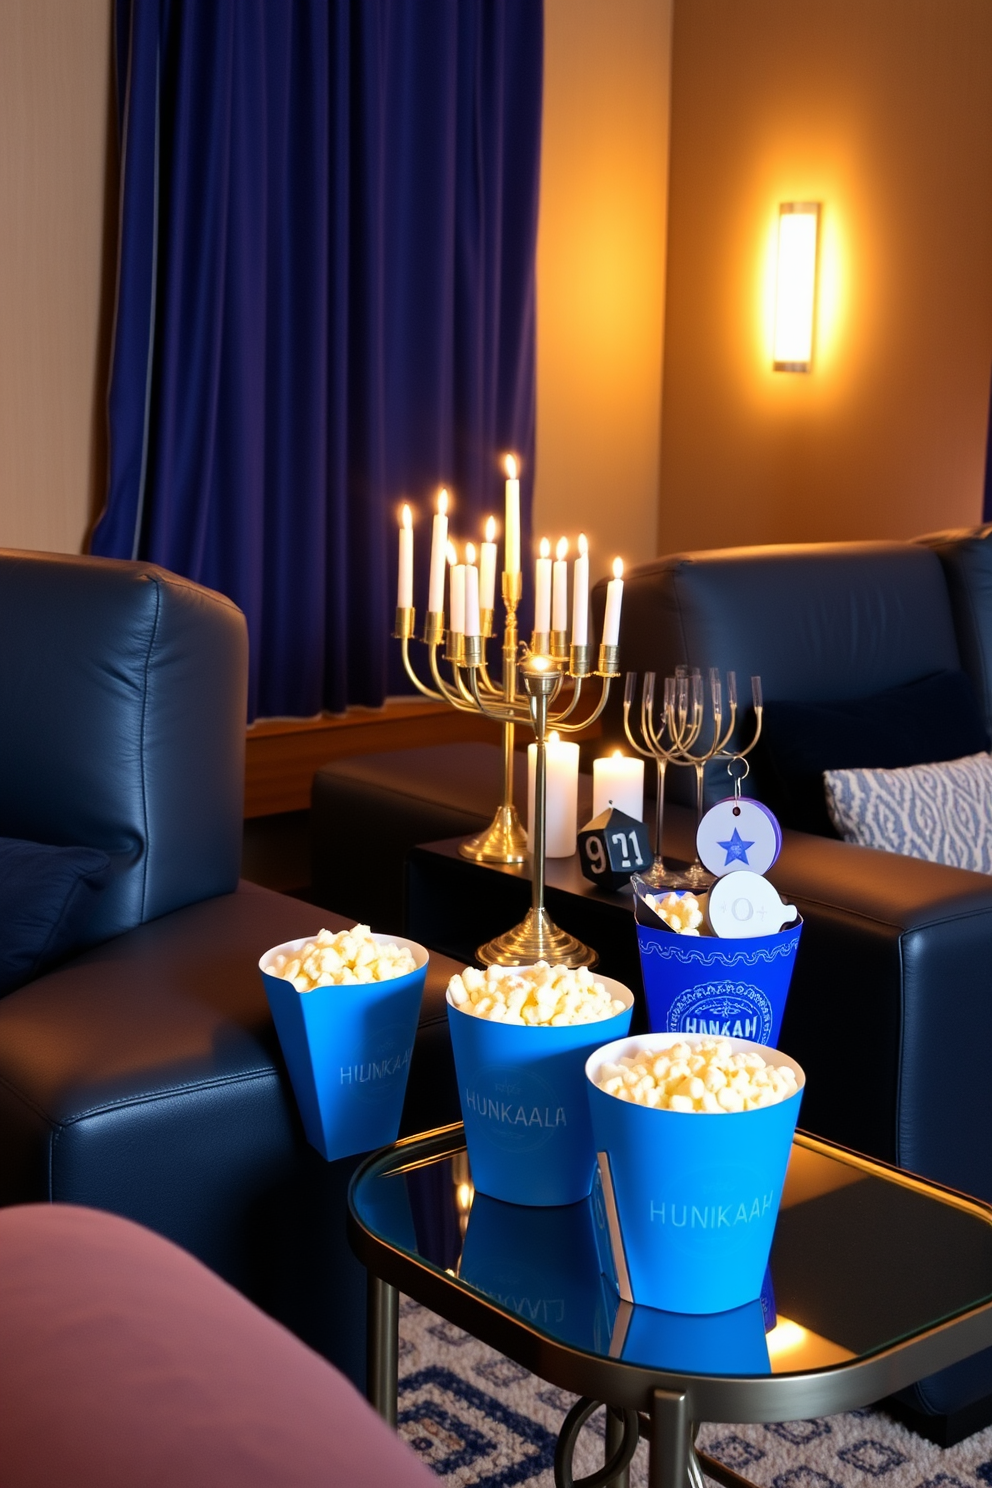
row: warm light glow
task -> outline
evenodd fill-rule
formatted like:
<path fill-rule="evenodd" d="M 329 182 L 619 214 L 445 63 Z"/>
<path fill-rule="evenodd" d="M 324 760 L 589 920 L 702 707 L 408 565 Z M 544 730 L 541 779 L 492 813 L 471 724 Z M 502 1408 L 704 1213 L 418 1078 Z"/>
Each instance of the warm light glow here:
<path fill-rule="evenodd" d="M 551 731 L 548 736 L 548 745 L 557 745 L 560 741 L 560 734 L 556 731 Z"/>
<path fill-rule="evenodd" d="M 773 362 L 776 370 L 808 371 L 811 365 L 816 291 L 817 242 L 819 218 L 819 203 L 781 203 L 779 211 Z"/>
<path fill-rule="evenodd" d="M 446 489 L 442 488 L 438 497 L 437 510 L 440 515 L 446 515 L 448 508 L 448 493 Z"/>
<path fill-rule="evenodd" d="M 468 542 L 465 549 L 465 562 L 470 565 L 475 564 L 476 560 L 476 549 L 474 543 Z"/>
<path fill-rule="evenodd" d="M 808 1336 L 807 1330 L 790 1319 L 783 1318 L 766 1335 L 766 1343 L 770 1358 L 773 1360 L 786 1353 L 791 1352 L 801 1347 L 807 1342 Z"/>
<path fill-rule="evenodd" d="M 404 504 L 401 515 L 401 523 L 403 527 L 409 530 L 412 525 L 412 517 L 411 510 L 408 504 Z"/>
<path fill-rule="evenodd" d="M 618 748 L 613 751 L 612 759 L 620 759 L 624 758 L 621 750 Z"/>
<path fill-rule="evenodd" d="M 546 559 L 550 557 L 550 541 L 546 538 L 541 538 L 539 549 L 540 556 L 542 559 Z"/>
<path fill-rule="evenodd" d="M 622 579 L 624 568 L 622 559 L 618 557 L 614 560 L 613 567 L 613 575 L 615 579 Z"/>
<path fill-rule="evenodd" d="M 449 540 L 447 544 L 447 558 L 450 566 L 455 566 L 458 562 L 456 550 L 454 544 Z"/>
<path fill-rule="evenodd" d="M 456 1191 L 456 1204 L 460 1212 L 465 1213 L 471 1208 L 474 1196 L 474 1187 L 471 1183 L 465 1182 L 457 1184 Z M 450 1270 L 448 1274 L 454 1274 Z"/>
<path fill-rule="evenodd" d="M 517 463 L 513 455 L 507 455 L 505 461 L 505 466 L 507 477 L 512 480 L 517 478 Z"/>
<path fill-rule="evenodd" d="M 580 533 L 578 541 L 578 546 L 579 554 L 584 557 L 587 556 L 588 550 L 588 545 L 586 537 L 584 533 Z"/>
<path fill-rule="evenodd" d="M 486 522 L 485 533 L 485 538 L 486 542 L 491 543 L 495 540 L 496 524 L 493 516 L 489 516 Z"/>
<path fill-rule="evenodd" d="M 556 557 L 558 561 L 564 561 L 568 552 L 568 542 L 567 538 L 563 537 L 559 539 L 556 548 Z"/>

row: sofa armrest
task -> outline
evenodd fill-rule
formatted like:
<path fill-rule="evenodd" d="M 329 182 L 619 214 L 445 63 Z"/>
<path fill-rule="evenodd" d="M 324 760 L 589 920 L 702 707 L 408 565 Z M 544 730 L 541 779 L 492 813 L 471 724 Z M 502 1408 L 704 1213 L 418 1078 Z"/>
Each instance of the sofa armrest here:
<path fill-rule="evenodd" d="M 980 874 L 799 833 L 785 832 L 781 857 L 770 875 L 780 892 L 797 904 L 806 921 L 782 1035 L 782 1044 L 806 1066 L 811 1081 L 802 1116 L 804 1126 L 985 1199 L 992 1198 L 992 1125 L 986 1093 L 988 1048 L 992 1042 L 992 879 Z"/>

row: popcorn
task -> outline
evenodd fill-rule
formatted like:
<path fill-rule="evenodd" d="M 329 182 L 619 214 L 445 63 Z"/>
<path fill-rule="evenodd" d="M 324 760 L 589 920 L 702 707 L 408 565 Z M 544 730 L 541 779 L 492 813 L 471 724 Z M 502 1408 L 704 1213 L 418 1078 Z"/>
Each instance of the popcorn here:
<path fill-rule="evenodd" d="M 601 1065 L 594 1080 L 600 1089 L 622 1100 L 662 1110 L 724 1114 L 757 1109 L 789 1099 L 799 1087 L 792 1067 L 770 1065 L 754 1051 L 733 1051 L 728 1039 L 707 1039 L 692 1042 L 678 1042 L 662 1050 L 639 1049 L 633 1054 Z"/>
<path fill-rule="evenodd" d="M 507 967 L 491 966 L 484 972 L 470 966 L 450 979 L 448 991 L 452 1004 L 463 1012 L 505 1024 L 561 1027 L 600 1021 L 623 1011 L 626 1005 L 622 1000 L 612 998 L 602 982 L 595 981 L 588 968 L 581 967 L 576 970 L 540 961 L 528 967 Z"/>
<path fill-rule="evenodd" d="M 680 895 L 670 892 L 662 896 L 644 895 L 644 901 L 664 923 L 677 933 L 698 937 L 700 933 L 699 928 L 703 920 L 703 913 L 698 899 L 691 892 Z"/>
<path fill-rule="evenodd" d="M 352 929 L 333 934 L 324 928 L 298 951 L 274 956 L 266 969 L 271 973 L 292 982 L 298 992 L 307 992 L 322 986 L 380 982 L 403 976 L 415 970 L 415 959 L 408 947 L 387 943 L 381 944 L 374 939 L 368 926 L 356 925 Z"/>

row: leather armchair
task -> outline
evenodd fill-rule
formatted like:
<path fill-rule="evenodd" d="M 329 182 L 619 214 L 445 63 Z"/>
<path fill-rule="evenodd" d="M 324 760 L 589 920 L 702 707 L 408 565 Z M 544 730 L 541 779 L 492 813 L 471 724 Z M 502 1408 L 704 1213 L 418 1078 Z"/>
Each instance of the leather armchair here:
<path fill-rule="evenodd" d="M 363 1384 L 365 1273 L 348 1248 L 344 1229 L 346 1188 L 355 1161 L 327 1164 L 306 1145 L 256 969 L 259 956 L 275 942 L 346 924 L 339 916 L 238 881 L 242 823 L 247 640 L 243 616 L 226 599 L 148 564 L 0 551 L 0 835 L 100 848 L 112 859 L 113 874 L 78 955 L 0 1001 L 0 1204 L 59 1200 L 109 1210 L 147 1225 L 192 1252 Z M 458 1118 L 443 999 L 452 966 L 434 957 L 410 1077 L 403 1129 L 416 1130 Z"/>

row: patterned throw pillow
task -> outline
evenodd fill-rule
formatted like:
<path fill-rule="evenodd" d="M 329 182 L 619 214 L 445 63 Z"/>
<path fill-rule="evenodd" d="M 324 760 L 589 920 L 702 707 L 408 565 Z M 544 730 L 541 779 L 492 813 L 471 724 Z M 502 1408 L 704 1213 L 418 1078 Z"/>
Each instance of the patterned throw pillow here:
<path fill-rule="evenodd" d="M 848 842 L 986 873 L 992 873 L 992 755 L 983 753 L 948 762 L 893 769 L 849 769 L 824 772 L 824 784 L 828 810 L 840 835 Z"/>

